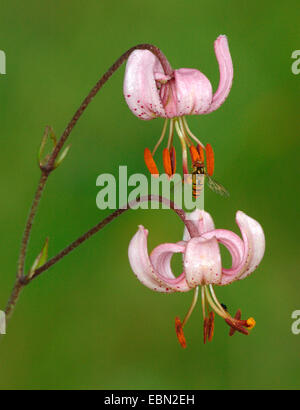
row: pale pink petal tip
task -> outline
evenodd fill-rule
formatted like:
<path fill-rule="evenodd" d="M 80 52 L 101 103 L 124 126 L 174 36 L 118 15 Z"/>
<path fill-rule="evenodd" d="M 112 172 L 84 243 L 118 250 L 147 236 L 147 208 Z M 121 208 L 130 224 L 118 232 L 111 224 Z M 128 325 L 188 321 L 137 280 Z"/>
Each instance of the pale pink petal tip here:
<path fill-rule="evenodd" d="M 245 249 L 245 263 L 239 275 L 239 279 L 243 279 L 253 272 L 257 268 L 261 261 L 264 255 L 265 249 L 265 237 L 264 232 L 261 226 L 258 222 L 241 211 L 238 211 L 236 215 L 236 220 L 241 230 L 243 236 L 244 242 L 247 242 L 247 249 Z"/>
<path fill-rule="evenodd" d="M 184 253 L 185 245 L 181 244 L 165 244 L 160 247 L 157 247 L 158 251 L 156 251 L 157 257 L 153 256 L 152 258 L 154 263 L 151 261 L 148 253 L 147 242 L 148 231 L 140 224 L 139 229 L 130 242 L 128 252 L 129 260 L 132 270 L 142 284 L 154 291 L 159 292 L 170 293 L 175 291 L 184 292 L 190 290 L 183 275 L 176 279 L 171 271 L 170 262 L 173 253 L 180 252 Z M 159 248 L 164 247 L 163 253 Z M 157 267 L 160 271 L 158 272 Z"/>
<path fill-rule="evenodd" d="M 233 76 L 233 65 L 228 43 L 227 37 L 224 35 L 220 35 L 217 39 L 214 44 L 215 52 L 216 56 L 219 66 L 220 78 L 218 88 L 216 92 L 214 93 L 211 105 L 210 106 L 206 113 L 209 113 L 216 110 L 223 104 L 227 97 L 230 91 L 232 86 Z"/>
<path fill-rule="evenodd" d="M 242 235 L 243 241 L 235 234 L 229 231 L 218 230 L 214 231 L 219 242 L 226 246 L 232 256 L 232 267 L 229 269 L 223 269 L 223 276 L 221 285 L 226 285 L 238 280 L 242 280 L 256 270 L 262 259 L 265 251 L 265 238 L 263 230 L 261 226 L 258 222 L 241 211 L 238 211 L 236 215 L 236 221 L 241 231 Z"/>

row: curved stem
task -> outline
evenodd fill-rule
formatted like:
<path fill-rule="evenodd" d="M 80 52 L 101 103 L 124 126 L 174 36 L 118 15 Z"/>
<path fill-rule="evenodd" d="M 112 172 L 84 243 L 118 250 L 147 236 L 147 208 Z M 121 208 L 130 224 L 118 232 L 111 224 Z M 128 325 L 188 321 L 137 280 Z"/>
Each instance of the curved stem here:
<path fill-rule="evenodd" d="M 151 51 L 159 60 L 164 70 L 166 75 L 172 75 L 173 71 L 167 59 L 160 49 L 150 44 L 140 44 L 129 49 L 118 59 L 100 79 L 93 88 L 84 100 L 70 121 L 56 145 L 46 165 L 41 166 L 42 174 L 33 201 L 26 224 L 21 244 L 21 248 L 18 262 L 17 277 L 17 282 L 23 278 L 24 274 L 24 268 L 27 250 L 33 224 L 39 203 L 48 178 L 50 174 L 55 168 L 55 161 L 66 141 L 79 119 L 95 96 L 102 87 L 129 56 L 134 50 L 142 49 Z"/>
<path fill-rule="evenodd" d="M 22 290 L 25 285 L 20 279 L 17 279 L 15 283 L 14 287 L 9 300 L 8 301 L 5 311 L 6 319 L 7 322 L 12 313 L 19 298 L 20 294 Z"/>
<path fill-rule="evenodd" d="M 74 115 L 64 131 L 57 144 L 53 152 L 45 169 L 50 170 L 53 168 L 56 159 L 59 153 L 66 141 L 71 132 L 81 116 L 89 104 L 99 91 L 102 87 L 119 67 L 125 62 L 133 51 L 138 50 L 148 50 L 152 52 L 159 60 L 164 70 L 165 74 L 171 76 L 173 75 L 173 71 L 171 66 L 167 59 L 160 49 L 150 44 L 140 44 L 133 47 L 128 50 L 120 57 L 116 61 L 107 71 L 100 79 L 92 89 L 88 95 L 84 100 Z"/>
<path fill-rule="evenodd" d="M 25 229 L 22 240 L 21 247 L 18 264 L 18 268 L 17 277 L 20 278 L 24 275 L 24 269 L 25 259 L 29 241 L 30 235 L 34 220 L 40 200 L 48 177 L 48 174 L 42 173 L 34 198 L 30 211 L 26 224 Z"/>
<path fill-rule="evenodd" d="M 123 207 L 118 209 L 108 216 L 95 226 L 82 235 L 51 259 L 35 271 L 34 275 L 29 280 L 27 277 L 17 278 L 11 295 L 6 308 L 6 314 L 8 319 L 11 316 L 17 301 L 24 286 L 28 285 L 33 280 L 58 262 L 102 229 L 108 224 L 129 209 L 138 203 L 146 201 L 157 201 L 163 203 L 167 203 L 170 207 L 181 219 L 186 226 L 189 232 L 191 237 L 197 236 L 198 232 L 193 222 L 186 218 L 186 215 L 184 211 L 176 208 L 173 202 L 165 198 L 153 195 L 147 195 L 149 196 L 142 197 L 137 201 L 133 201 L 127 204 L 127 207 Z"/>
<path fill-rule="evenodd" d="M 42 273 L 47 270 L 83 243 L 102 229 L 108 224 L 127 210 L 132 208 L 138 201 L 133 201 L 128 203 L 126 207 L 121 208 L 115 211 L 95 226 L 82 235 L 77 239 L 39 268 L 35 272 L 30 281 L 34 279 Z M 185 212 L 183 210 L 175 208 L 175 204 L 171 201 L 164 198 L 153 195 L 148 195 L 150 196 L 141 197 L 138 202 L 138 203 L 142 202 L 154 200 L 163 203 L 167 203 L 170 207 L 181 219 L 186 226 L 192 238 L 193 237 L 198 235 L 197 230 L 192 222 L 186 218 Z"/>

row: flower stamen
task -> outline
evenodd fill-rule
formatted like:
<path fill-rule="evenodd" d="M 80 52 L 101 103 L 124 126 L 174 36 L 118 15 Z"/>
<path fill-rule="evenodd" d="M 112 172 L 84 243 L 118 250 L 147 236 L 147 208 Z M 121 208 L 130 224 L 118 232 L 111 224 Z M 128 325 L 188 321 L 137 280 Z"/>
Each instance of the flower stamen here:
<path fill-rule="evenodd" d="M 189 148 L 192 161 L 192 165 L 193 164 L 196 162 L 200 162 L 200 157 L 199 153 L 197 149 L 194 145 L 191 145 L 190 148 Z"/>
<path fill-rule="evenodd" d="M 188 125 L 187 121 L 185 117 L 182 117 L 183 123 L 185 127 L 185 129 L 189 136 L 200 145 L 204 150 L 205 148 L 204 144 L 202 144 L 200 140 L 192 133 Z"/>
<path fill-rule="evenodd" d="M 172 170 L 172 175 L 175 174 L 176 170 L 176 152 L 174 146 L 172 146 L 170 150 L 170 154 Z"/>
<path fill-rule="evenodd" d="M 152 152 L 152 155 L 153 157 L 155 153 L 163 140 L 164 137 L 166 132 L 168 123 L 168 119 L 165 119 L 163 127 L 162 133 L 157 143 Z"/>
<path fill-rule="evenodd" d="M 192 144 L 192 143 L 187 132 L 186 131 L 183 120 L 183 117 L 178 117 L 179 124 L 181 131 L 182 135 L 183 135 L 188 146 L 189 148 Z"/>
<path fill-rule="evenodd" d="M 182 325 L 183 327 L 185 326 L 193 311 L 196 305 L 198 298 L 199 292 L 199 288 L 198 285 L 195 289 L 193 298 L 192 303 L 185 317 Z"/>
<path fill-rule="evenodd" d="M 215 315 L 213 311 L 211 311 L 209 316 L 208 325 L 208 341 L 211 342 L 213 338 L 214 332 L 214 323 Z"/>
<path fill-rule="evenodd" d="M 205 317 L 204 319 L 203 328 L 203 338 L 204 344 L 206 344 L 208 336 L 208 328 L 209 318 Z"/>
<path fill-rule="evenodd" d="M 183 329 L 186 324 L 188 321 L 197 303 L 199 292 L 199 287 L 196 287 L 195 289 L 193 298 L 192 303 L 182 323 L 178 317 L 175 318 L 175 328 L 178 340 L 182 347 L 184 348 L 186 347 L 186 343 L 185 338 L 183 333 Z"/>
<path fill-rule="evenodd" d="M 147 167 L 149 171 L 154 177 L 158 177 L 159 175 L 158 169 L 154 160 L 151 151 L 148 149 L 150 148 L 145 148 L 144 153 L 144 160 Z"/>
<path fill-rule="evenodd" d="M 167 147 L 163 151 L 163 164 L 165 172 L 170 178 L 173 174 L 171 159 L 170 152 Z"/>
<path fill-rule="evenodd" d="M 241 310 L 239 309 L 236 313 L 235 318 L 231 317 L 227 310 L 226 310 L 218 300 L 213 289 L 213 287 L 210 283 L 209 287 L 213 300 L 213 304 L 211 304 L 211 300 L 209 300 L 209 294 L 207 297 L 212 308 L 218 313 L 215 308 L 216 307 L 222 311 L 222 315 L 219 315 L 224 318 L 225 322 L 231 327 L 229 335 L 233 336 L 236 331 L 237 331 L 243 334 L 248 335 L 250 330 L 254 327 L 256 323 L 254 319 L 250 318 L 247 320 L 241 320 Z M 206 288 L 206 294 L 208 291 Z"/>
<path fill-rule="evenodd" d="M 174 128 L 174 120 L 172 119 L 170 120 L 169 135 L 167 148 L 170 149 L 173 145 Z"/>
<path fill-rule="evenodd" d="M 188 159 L 187 152 L 186 141 L 183 134 L 182 133 L 179 124 L 177 120 L 175 120 L 175 127 L 179 137 L 181 143 L 182 149 L 182 157 L 183 173 L 185 174 L 189 174 L 188 169 Z"/>
<path fill-rule="evenodd" d="M 206 158 L 207 172 L 209 176 L 212 176 L 214 172 L 214 152 L 212 146 L 209 144 L 207 144 L 206 147 Z"/>
<path fill-rule="evenodd" d="M 199 161 L 202 163 L 204 163 L 204 150 L 200 144 L 197 145 L 197 149 L 199 156 Z"/>
<path fill-rule="evenodd" d="M 180 344 L 183 348 L 186 348 L 186 341 L 183 330 L 183 326 L 182 325 L 179 317 L 176 317 L 175 320 L 175 329 L 178 340 Z"/>

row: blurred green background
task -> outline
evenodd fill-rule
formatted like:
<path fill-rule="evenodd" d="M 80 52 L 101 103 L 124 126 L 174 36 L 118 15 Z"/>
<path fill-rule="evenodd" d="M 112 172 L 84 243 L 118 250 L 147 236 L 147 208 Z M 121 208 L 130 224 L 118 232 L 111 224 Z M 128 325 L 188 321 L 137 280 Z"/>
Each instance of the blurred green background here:
<path fill-rule="evenodd" d="M 202 342 L 202 321 L 199 305 L 185 330 L 189 348 L 181 350 L 174 333 L 174 317 L 184 315 L 192 298 L 191 294 L 163 295 L 152 292 L 140 284 L 132 273 L 127 258 L 128 243 L 140 223 L 150 229 L 149 249 L 163 242 L 181 240 L 182 224 L 171 211 L 129 211 L 26 288 L 0 346 L 0 389 L 296 389 L 300 387 L 300 336 L 291 334 L 292 312 L 300 308 L 299 253 L 299 76 L 291 74 L 292 51 L 299 49 L 299 4 L 295 1 L 163 1 L 140 2 L 136 0 L 95 1 L 5 1 L 1 0 L 0 47 L 7 54 L 7 75 L 0 77 L 1 107 L 0 111 L 1 131 L 0 169 L 1 181 L 0 223 L 2 235 L 0 251 L 1 265 L 0 308 L 4 309 L 14 281 L 18 254 L 26 217 L 39 177 L 36 154 L 45 125 L 51 124 L 59 136 L 89 90 L 116 58 L 133 45 L 143 42 L 153 43 L 162 49 L 174 68 L 195 67 L 205 73 L 216 90 L 219 75 L 212 44 L 219 34 L 228 34 L 235 71 L 234 85 L 227 101 L 219 110 L 207 116 L 189 118 L 190 128 L 205 142 L 211 142 L 216 152 L 216 176 L 231 192 L 230 200 L 225 200 L 210 192 L 206 196 L 206 209 L 213 214 L 217 226 L 238 232 L 234 219 L 236 210 L 241 209 L 261 223 L 265 231 L 267 245 L 265 257 L 256 273 L 246 280 L 215 290 L 221 301 L 227 304 L 232 314 L 240 307 L 245 316 L 255 316 L 258 325 L 250 336 L 228 337 L 228 326 L 217 317 L 214 343 L 204 346 Z M 34 227 L 27 263 L 28 267 L 39 251 L 46 236 L 50 237 L 51 256 L 109 213 L 97 210 L 95 201 L 98 190 L 94 181 L 101 172 L 117 174 L 119 165 L 128 165 L 130 173 L 145 171 L 142 152 L 146 146 L 152 148 L 161 132 L 163 120 L 144 122 L 134 117 L 126 106 L 122 94 L 123 66 L 97 96 L 74 130 L 71 138 L 72 148 L 65 162 L 50 178 Z"/>

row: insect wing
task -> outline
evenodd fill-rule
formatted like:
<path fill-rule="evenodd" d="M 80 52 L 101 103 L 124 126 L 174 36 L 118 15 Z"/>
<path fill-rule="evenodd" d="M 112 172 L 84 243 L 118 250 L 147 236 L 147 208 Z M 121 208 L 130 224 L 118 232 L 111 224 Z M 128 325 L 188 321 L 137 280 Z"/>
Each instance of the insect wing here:
<path fill-rule="evenodd" d="M 220 184 L 213 179 L 213 178 L 208 175 L 206 175 L 209 188 L 216 193 L 220 195 L 225 197 L 229 197 L 230 195 L 228 191 Z"/>

